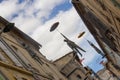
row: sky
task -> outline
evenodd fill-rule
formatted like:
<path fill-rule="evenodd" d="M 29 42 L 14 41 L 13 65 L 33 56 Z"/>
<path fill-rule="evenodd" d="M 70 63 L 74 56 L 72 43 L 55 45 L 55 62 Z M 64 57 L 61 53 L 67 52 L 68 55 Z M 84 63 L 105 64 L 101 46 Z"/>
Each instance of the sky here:
<path fill-rule="evenodd" d="M 73 41 L 81 47 L 86 50 L 86 52 L 82 52 L 83 56 L 83 57 L 78 56 L 80 57 L 80 59 L 84 58 L 86 59 L 82 62 L 84 66 L 89 66 L 95 71 L 97 71 L 104 67 L 101 67 L 103 66 L 99 64 L 101 60 L 101 56 L 95 52 L 93 48 L 90 46 L 86 40 L 90 40 L 92 42 L 98 47 L 99 47 L 94 39 L 87 29 L 86 27 L 77 13 L 71 2 L 71 0 L 0 0 L 0 16 L 4 17 L 6 19 L 11 22 L 14 22 L 16 27 L 18 28 L 27 34 L 32 38 L 41 44 L 42 44 L 42 48 L 40 50 L 41 53 L 46 56 L 46 58 L 52 61 L 53 61 L 72 51 L 63 40 L 65 39 L 56 31 L 56 30 L 52 32 L 49 31 L 52 24 L 56 22 L 58 22 L 60 23 L 57 29 L 71 40 Z M 81 31 L 82 32 L 85 31 L 85 35 L 81 38 L 78 39 L 77 37 Z"/>

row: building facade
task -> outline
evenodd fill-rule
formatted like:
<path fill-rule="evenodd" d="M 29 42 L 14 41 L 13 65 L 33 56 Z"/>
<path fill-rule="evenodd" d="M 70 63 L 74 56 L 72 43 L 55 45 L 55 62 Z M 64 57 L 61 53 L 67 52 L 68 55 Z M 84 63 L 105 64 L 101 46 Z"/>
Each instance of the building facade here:
<path fill-rule="evenodd" d="M 67 80 L 67 78 L 62 75 L 53 64 L 44 57 L 39 51 L 39 50 L 42 46 L 42 45 L 38 43 L 21 31 L 15 27 L 13 23 L 9 23 L 8 21 L 1 17 L 0 18 L 0 80 Z"/>
<path fill-rule="evenodd" d="M 101 70 L 97 72 L 97 76 L 98 74 L 99 76 L 102 80 L 120 80 L 108 70 L 104 68 L 104 69 Z M 95 80 L 99 80 L 100 79 L 94 78 Z"/>
<path fill-rule="evenodd" d="M 118 77 L 120 76 L 120 64 L 119 66 L 120 58 L 120 35 L 119 37 L 120 33 L 120 15 L 119 17 L 120 11 L 120 1 L 118 0 L 72 0 L 73 5 L 78 13 L 82 19 L 86 26 L 94 37 L 105 54 L 105 56 L 108 60 L 108 61 L 105 66 L 110 71 L 115 75 Z"/>
<path fill-rule="evenodd" d="M 8 21 L 1 17 L 0 18 L 0 79 L 3 80 L 101 80 L 119 80 L 120 78 L 120 27 L 120 15 L 119 17 L 120 11 L 120 1 L 118 0 L 72 0 L 73 5 L 80 16 L 86 25 L 89 30 L 92 34 L 100 46 L 104 53 L 104 54 L 108 61 L 105 65 L 104 63 L 105 68 L 97 73 L 100 78 L 96 77 L 94 78 L 91 76 L 93 72 L 87 67 L 83 67 L 76 53 L 72 52 L 55 61 L 54 63 L 47 60 L 39 51 L 39 50 L 42 46 L 42 45 L 38 43 L 21 31 L 15 27 L 13 23 L 9 23 Z M 103 73 L 104 75 L 105 73 L 106 77 L 104 77 Z M 107 73 L 112 73 L 110 74 Z"/>
<path fill-rule="evenodd" d="M 83 65 L 82 65 L 80 60 L 78 56 L 75 54 L 77 53 L 71 52 L 69 53 L 64 56 L 60 58 L 55 61 L 54 62 L 54 63 L 58 69 L 62 74 L 68 78 L 68 80 L 93 80 L 92 76 L 90 75 L 92 74 L 88 69 L 87 67 L 83 67 Z"/>

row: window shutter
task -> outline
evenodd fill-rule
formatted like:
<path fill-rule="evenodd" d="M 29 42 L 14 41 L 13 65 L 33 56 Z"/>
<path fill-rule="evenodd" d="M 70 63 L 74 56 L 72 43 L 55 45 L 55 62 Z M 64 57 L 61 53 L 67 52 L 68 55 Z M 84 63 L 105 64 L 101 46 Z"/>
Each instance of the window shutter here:
<path fill-rule="evenodd" d="M 0 40 L 0 46 L 7 55 L 8 56 L 9 56 L 11 60 L 15 63 L 15 65 L 22 67 L 22 66 L 15 56 L 14 56 L 12 52 L 11 54 L 11 52 Z"/>
<path fill-rule="evenodd" d="M 30 64 L 30 63 L 20 51 L 18 49 L 17 53 L 22 59 L 26 64 Z"/>
<path fill-rule="evenodd" d="M 27 58 L 23 55 L 21 51 L 16 48 L 15 46 L 11 45 L 13 49 L 16 53 L 22 60 L 22 62 L 23 60 L 26 65 L 30 64 L 30 63 Z"/>
<path fill-rule="evenodd" d="M 0 53 L 0 60 L 4 61 L 5 62 L 9 63 L 5 57 Z"/>

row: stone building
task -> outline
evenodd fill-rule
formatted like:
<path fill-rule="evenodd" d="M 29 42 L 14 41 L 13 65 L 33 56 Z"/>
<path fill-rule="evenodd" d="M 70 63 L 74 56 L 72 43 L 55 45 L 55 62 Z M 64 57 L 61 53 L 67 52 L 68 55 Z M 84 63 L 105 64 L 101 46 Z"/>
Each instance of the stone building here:
<path fill-rule="evenodd" d="M 64 77 L 51 62 L 46 59 L 39 51 L 39 50 L 42 46 L 42 45 L 38 43 L 21 31 L 14 26 L 14 23 L 10 23 L 6 20 L 4 18 L 0 17 L 0 80 L 66 80 L 68 79 Z"/>
<path fill-rule="evenodd" d="M 102 80 L 119 80 L 118 77 L 117 79 L 115 75 L 114 75 L 108 70 L 104 68 L 104 69 L 101 70 L 97 72 L 97 76 L 98 74 L 99 76 Z M 100 79 L 94 78 L 95 80 L 99 80 Z"/>
<path fill-rule="evenodd" d="M 93 78 L 91 75 L 91 73 L 87 67 L 83 67 L 83 66 L 80 61 L 78 56 L 77 56 L 75 52 L 71 52 L 59 59 L 53 62 L 47 60 L 44 55 L 43 56 L 39 50 L 42 46 L 42 45 L 38 43 L 21 31 L 17 28 L 15 27 L 14 23 L 11 23 L 6 20 L 0 16 L 0 80 L 82 80 L 93 80 Z"/>
<path fill-rule="evenodd" d="M 68 80 L 93 80 L 92 75 L 91 77 L 91 72 L 86 68 L 88 67 L 83 67 L 83 65 L 82 65 L 80 60 L 78 56 L 75 54 L 77 53 L 71 52 L 69 53 L 64 56 L 60 58 L 55 61 L 54 62 L 54 63 L 58 69 L 62 74 L 68 78 Z"/>
<path fill-rule="evenodd" d="M 120 46 L 120 16 L 119 17 L 120 11 L 120 1 L 118 0 L 72 0 L 73 5 L 78 13 L 82 19 L 86 26 L 94 37 L 105 54 L 106 57 L 108 61 L 105 65 L 105 67 L 115 75 L 118 77 L 120 77 Z"/>
<path fill-rule="evenodd" d="M 42 46 L 42 45 L 38 43 L 21 31 L 15 27 L 13 23 L 9 23 L 8 21 L 1 17 L 0 18 L 0 79 L 5 80 L 101 80 L 96 78 L 93 79 L 91 75 L 92 73 L 89 68 L 85 67 L 83 67 L 79 60 L 78 56 L 74 54 L 76 53 L 71 52 L 68 54 L 57 60 L 53 63 L 47 60 L 39 51 L 39 50 Z M 108 61 L 105 65 L 104 63 L 105 68 L 97 73 L 98 74 L 100 78 L 104 76 L 103 74 L 105 74 L 106 75 L 104 79 L 102 78 L 104 80 L 108 79 L 109 80 L 119 80 L 120 78 L 120 27 L 120 15 L 119 17 L 120 11 L 120 1 L 118 0 L 72 0 L 73 5 L 80 16 L 86 25 L 87 27 L 98 43 L 103 51 Z M 114 79 L 111 77 L 113 75 Z"/>

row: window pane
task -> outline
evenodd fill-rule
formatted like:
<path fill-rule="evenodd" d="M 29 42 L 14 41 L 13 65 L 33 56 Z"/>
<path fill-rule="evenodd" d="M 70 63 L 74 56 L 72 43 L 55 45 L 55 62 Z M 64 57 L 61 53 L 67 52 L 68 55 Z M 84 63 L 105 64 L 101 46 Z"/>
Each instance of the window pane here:
<path fill-rule="evenodd" d="M 81 80 L 81 76 L 79 75 L 77 75 L 77 80 Z"/>
<path fill-rule="evenodd" d="M 20 63 L 10 50 L 10 48 L 5 45 L 6 44 L 2 42 L 4 41 L 1 42 L 0 40 L 0 46 L 5 53 L 10 57 L 10 60 L 11 58 L 13 62 L 18 66 L 22 66 Z"/>

